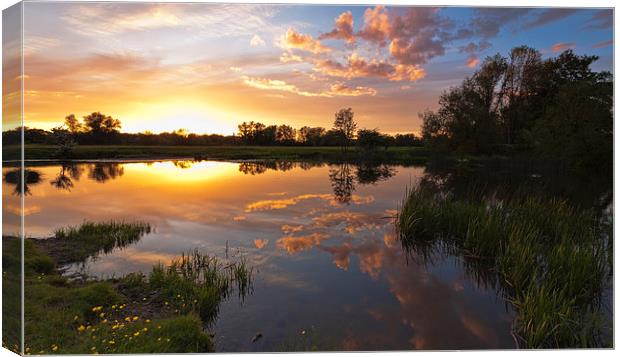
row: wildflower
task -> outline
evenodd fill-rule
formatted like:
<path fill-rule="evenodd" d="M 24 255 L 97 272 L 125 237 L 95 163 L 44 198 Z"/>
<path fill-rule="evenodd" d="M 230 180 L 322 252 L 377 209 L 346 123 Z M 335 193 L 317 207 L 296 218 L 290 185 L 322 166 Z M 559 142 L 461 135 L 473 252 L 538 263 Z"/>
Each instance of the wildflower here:
<path fill-rule="evenodd" d="M 55 344 L 54 343 L 51 347 L 52 351 L 58 351 L 59 347 Z"/>
<path fill-rule="evenodd" d="M 30 348 L 28 347 L 26 347 L 25 352 L 28 353 L 30 352 Z"/>
<path fill-rule="evenodd" d="M 145 296 L 142 300 L 145 301 L 147 300 Z"/>
<path fill-rule="evenodd" d="M 96 346 L 92 346 L 94 347 L 90 347 L 92 348 L 89 350 L 94 351 L 96 350 Z"/>
<path fill-rule="evenodd" d="M 170 342 L 170 338 L 166 338 L 166 341 L 169 342 Z"/>
<path fill-rule="evenodd" d="M 149 323 L 152 321 L 149 319 L 148 319 L 144 322 Z"/>
<path fill-rule="evenodd" d="M 81 332 L 85 331 L 86 329 L 87 328 L 83 325 L 81 325 L 78 327 L 78 331 Z"/>
<path fill-rule="evenodd" d="M 177 294 L 177 298 L 181 298 L 181 295 L 179 294 Z"/>
<path fill-rule="evenodd" d="M 79 319 L 78 315 L 75 315 L 74 317 L 74 321 L 77 321 Z"/>
<path fill-rule="evenodd" d="M 149 331 L 148 330 L 148 328 L 144 327 L 143 330 L 145 332 Z"/>
<path fill-rule="evenodd" d="M 161 337 L 158 337 L 157 340 L 158 342 L 161 341 Z"/>
<path fill-rule="evenodd" d="M 139 319 L 139 317 L 138 316 L 134 316 L 132 320 L 135 321 Z"/>
<path fill-rule="evenodd" d="M 111 307 L 112 309 L 116 309 L 117 305 L 112 305 Z"/>
<path fill-rule="evenodd" d="M 97 312 L 102 310 L 104 308 L 101 306 L 96 306 L 92 308 L 92 312 Z"/>
<path fill-rule="evenodd" d="M 102 318 L 105 316 L 105 312 L 104 314 L 103 312 L 99 314 L 99 317 Z"/>
<path fill-rule="evenodd" d="M 116 343 L 115 342 L 114 340 L 110 340 L 109 342 L 108 340 L 108 344 L 112 345 Z"/>
<path fill-rule="evenodd" d="M 128 322 L 132 321 L 131 320 L 131 318 L 129 317 L 125 317 L 125 319 L 124 320 Z"/>
<path fill-rule="evenodd" d="M 169 304 L 166 300 L 164 303 L 165 305 L 169 305 Z"/>
<path fill-rule="evenodd" d="M 157 325 L 157 329 L 161 329 L 161 325 Z"/>
<path fill-rule="evenodd" d="M 140 335 L 140 333 L 141 332 L 137 331 L 132 335 L 136 337 Z"/>
<path fill-rule="evenodd" d="M 101 323 L 105 324 L 109 321 L 106 319 L 105 319 L 101 321 L 103 322 Z"/>

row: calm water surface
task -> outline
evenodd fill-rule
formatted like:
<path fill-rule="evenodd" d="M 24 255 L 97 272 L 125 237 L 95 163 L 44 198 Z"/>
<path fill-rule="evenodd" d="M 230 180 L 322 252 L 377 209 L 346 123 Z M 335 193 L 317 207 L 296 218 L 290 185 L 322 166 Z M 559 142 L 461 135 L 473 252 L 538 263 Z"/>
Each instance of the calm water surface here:
<path fill-rule="evenodd" d="M 101 277 L 117 276 L 136 271 L 149 272 L 154 263 L 167 261 L 183 252 L 197 248 L 214 255 L 243 255 L 254 268 L 254 292 L 242 301 L 233 297 L 223 305 L 217 322 L 211 329 L 215 332 L 218 351 L 252 351 L 315 347 L 322 349 L 368 350 L 379 349 L 438 349 L 511 348 L 515 346 L 510 335 L 511 311 L 491 287 L 480 286 L 465 273 L 459 257 L 441 256 L 426 265 L 404 252 L 394 232 L 393 218 L 407 186 L 416 185 L 424 174 L 424 167 L 328 165 L 281 163 L 181 162 L 166 161 L 145 163 L 87 163 L 64 167 L 54 164 L 32 167 L 40 177 L 26 182 L 26 236 L 48 238 L 57 227 L 79 224 L 86 220 L 98 221 L 114 219 L 147 221 L 155 227 L 155 231 L 129 247 L 70 268 L 67 272 L 82 271 Z M 16 185 L 5 179 L 2 184 L 5 204 L 18 195 Z M 16 215 L 7 206 L 4 233 L 17 232 Z M 256 342 L 251 341 L 258 332 L 264 336 Z M 4 167 L 3 176 L 14 169 Z"/>

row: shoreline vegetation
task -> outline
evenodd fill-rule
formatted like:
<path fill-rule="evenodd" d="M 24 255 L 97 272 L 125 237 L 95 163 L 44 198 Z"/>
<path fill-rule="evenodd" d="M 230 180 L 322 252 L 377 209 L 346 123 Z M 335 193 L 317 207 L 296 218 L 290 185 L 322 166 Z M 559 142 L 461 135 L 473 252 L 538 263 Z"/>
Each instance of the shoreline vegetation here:
<path fill-rule="evenodd" d="M 396 220 L 396 226 L 403 248 L 417 258 L 429 262 L 437 251 L 445 251 L 461 257 L 469 275 L 484 285 L 495 287 L 516 312 L 512 331 L 517 348 L 573 348 L 611 347 L 609 321 L 600 309 L 603 292 L 609 288 L 613 271 L 613 232 L 611 219 L 599 217 L 592 209 L 579 209 L 560 199 L 521 194 L 502 199 L 471 194 L 466 197 L 457 197 L 419 187 L 407 192 Z"/>
<path fill-rule="evenodd" d="M 68 279 L 58 270 L 64 265 L 83 262 L 87 258 L 134 243 L 151 230 L 148 224 L 140 222 L 108 222 L 100 223 L 86 222 L 78 227 L 69 227 L 58 230 L 51 239 L 25 239 L 25 354 L 195 353 L 214 351 L 213 335 L 207 332 L 218 313 L 220 304 L 235 293 L 241 298 L 252 292 L 252 268 L 248 267 L 243 257 L 225 262 L 195 250 L 184 254 L 165 265 L 161 262 L 155 265 L 149 274 L 131 273 L 120 278 L 100 279 Z M 3 345 L 14 352 L 19 353 L 19 302 L 14 295 L 20 288 L 20 242 L 16 237 L 3 236 L 3 310 L 16 312 L 5 316 L 3 326 Z M 66 243 L 79 250 L 67 252 Z"/>

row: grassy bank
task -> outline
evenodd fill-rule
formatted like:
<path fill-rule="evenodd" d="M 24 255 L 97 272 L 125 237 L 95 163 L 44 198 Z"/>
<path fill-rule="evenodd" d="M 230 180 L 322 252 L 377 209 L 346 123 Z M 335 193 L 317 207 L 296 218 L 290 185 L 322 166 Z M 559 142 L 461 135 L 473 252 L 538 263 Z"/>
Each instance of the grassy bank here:
<path fill-rule="evenodd" d="M 357 160 L 370 157 L 379 160 L 393 162 L 425 162 L 428 154 L 425 148 L 409 147 L 392 147 L 387 150 L 380 149 L 369 153 L 353 148 L 344 154 L 339 147 L 309 147 L 287 146 L 130 146 L 108 145 L 81 145 L 75 147 L 71 156 L 72 159 L 137 159 L 184 158 L 193 158 L 217 160 L 266 160 L 270 159 L 293 160 L 324 160 L 328 161 L 351 160 Z M 60 159 L 57 155 L 57 146 L 49 145 L 25 145 L 25 157 L 30 160 L 41 159 Z M 19 160 L 19 146 L 3 146 L 3 160 Z"/>
<path fill-rule="evenodd" d="M 515 309 L 514 334 L 518 347 L 533 348 L 598 347 L 607 345 L 602 337 L 609 328 L 603 325 L 603 317 L 598 311 L 600 298 L 611 272 L 609 261 L 610 238 L 594 213 L 587 210 L 579 210 L 562 201 L 521 196 L 508 201 L 452 199 L 448 196 L 428 193 L 420 188 L 408 193 L 399 213 L 397 225 L 403 246 L 419 257 L 429 257 L 439 247 L 462 256 L 468 269 L 478 280 L 499 288 Z"/>
<path fill-rule="evenodd" d="M 67 279 L 59 274 L 57 261 L 43 250 L 36 239 L 26 239 L 25 244 L 25 354 L 162 353 L 211 352 L 214 348 L 211 335 L 204 329 L 217 317 L 219 304 L 233 293 L 246 294 L 250 291 L 252 270 L 241 261 L 224 264 L 212 257 L 196 252 L 181 256 L 168 265 L 157 264 L 147 276 L 133 273 L 119 279 L 78 281 Z M 73 246 L 85 245 L 81 252 L 100 252 L 110 246 L 113 241 L 116 247 L 143 233 L 135 231 L 146 229 L 144 224 L 89 224 L 60 231 L 51 241 L 71 240 Z M 3 237 L 3 293 L 19 291 L 19 260 L 20 242 L 17 238 Z M 19 344 L 19 300 L 3 299 L 3 311 L 17 311 L 17 313 L 3 316 L 3 345 L 17 352 Z M 95 241 L 102 242 L 98 249 L 93 249 Z"/>

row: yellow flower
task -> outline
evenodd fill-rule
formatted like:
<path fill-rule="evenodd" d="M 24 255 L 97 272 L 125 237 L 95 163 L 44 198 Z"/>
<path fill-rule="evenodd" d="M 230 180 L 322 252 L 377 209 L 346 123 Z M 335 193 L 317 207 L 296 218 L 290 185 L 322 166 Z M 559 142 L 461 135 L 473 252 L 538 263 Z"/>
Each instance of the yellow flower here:
<path fill-rule="evenodd" d="M 52 351 L 58 351 L 59 347 L 57 345 L 53 344 L 51 347 Z"/>
<path fill-rule="evenodd" d="M 111 340 L 107 342 L 112 345 L 113 344 L 115 344 L 115 341 L 114 340 Z"/>
<path fill-rule="evenodd" d="M 165 303 L 164 301 L 165 305 L 169 305 L 169 304 L 166 300 Z"/>
<path fill-rule="evenodd" d="M 106 319 L 105 319 L 101 321 L 103 322 L 101 323 L 105 324 L 109 321 Z"/>
<path fill-rule="evenodd" d="M 112 309 L 116 309 L 116 305 L 112 305 L 111 307 Z"/>
<path fill-rule="evenodd" d="M 126 317 L 124 320 L 128 322 L 132 321 L 131 320 L 131 318 L 130 317 Z"/>
<path fill-rule="evenodd" d="M 140 333 L 141 332 L 137 331 L 133 334 L 133 336 L 137 336 L 136 337 L 140 335 Z"/>
<path fill-rule="evenodd" d="M 96 350 L 96 346 L 92 346 L 94 347 L 91 347 L 91 351 L 95 351 Z"/>
<path fill-rule="evenodd" d="M 181 295 L 179 294 L 178 293 L 177 298 L 181 298 Z"/>
<path fill-rule="evenodd" d="M 134 316 L 133 319 L 133 321 L 135 321 L 139 319 L 139 317 L 138 316 Z"/>
<path fill-rule="evenodd" d="M 76 314 L 74 317 L 74 321 L 77 321 L 79 318 Z"/>
<path fill-rule="evenodd" d="M 170 338 L 166 338 L 166 341 L 169 342 L 170 342 Z"/>
<path fill-rule="evenodd" d="M 81 325 L 78 327 L 78 331 L 81 332 L 85 331 L 86 329 L 87 328 L 83 325 Z"/>
<path fill-rule="evenodd" d="M 26 353 L 30 352 L 30 348 L 28 346 L 25 350 Z"/>
<path fill-rule="evenodd" d="M 152 321 L 149 319 L 148 319 L 144 322 L 149 323 Z"/>
<path fill-rule="evenodd" d="M 92 312 L 97 312 L 102 310 L 104 308 L 101 306 L 96 306 L 92 308 Z"/>
<path fill-rule="evenodd" d="M 157 325 L 157 329 L 161 329 L 161 325 Z"/>
<path fill-rule="evenodd" d="M 103 312 L 99 314 L 99 317 L 102 318 L 105 316 L 105 312 L 104 314 Z"/>
<path fill-rule="evenodd" d="M 159 337 L 158 336 L 157 341 L 161 341 L 161 337 Z"/>
<path fill-rule="evenodd" d="M 148 328 L 144 327 L 143 330 L 145 332 L 149 331 L 148 330 Z"/>

